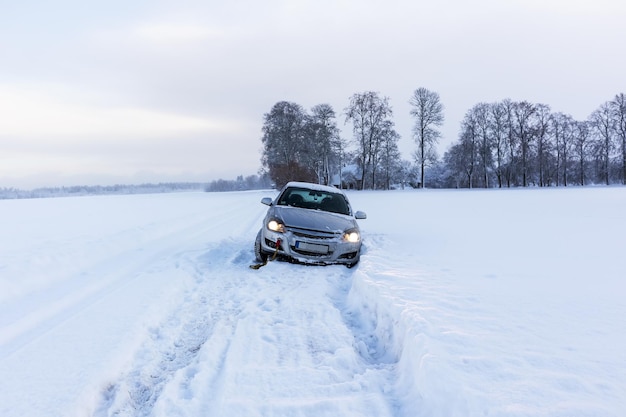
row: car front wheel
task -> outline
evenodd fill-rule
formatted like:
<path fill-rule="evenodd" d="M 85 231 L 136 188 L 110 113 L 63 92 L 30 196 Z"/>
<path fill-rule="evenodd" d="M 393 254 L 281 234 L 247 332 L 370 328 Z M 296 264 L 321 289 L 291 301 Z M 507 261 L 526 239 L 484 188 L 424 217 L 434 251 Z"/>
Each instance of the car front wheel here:
<path fill-rule="evenodd" d="M 360 260 L 360 252 L 354 259 L 352 263 L 346 264 L 347 268 L 352 268 L 358 264 Z"/>
<path fill-rule="evenodd" d="M 267 261 L 268 255 L 267 253 L 263 251 L 261 247 L 261 244 L 262 234 L 260 229 L 257 235 L 254 246 L 254 251 L 256 260 L 263 263 Z"/>

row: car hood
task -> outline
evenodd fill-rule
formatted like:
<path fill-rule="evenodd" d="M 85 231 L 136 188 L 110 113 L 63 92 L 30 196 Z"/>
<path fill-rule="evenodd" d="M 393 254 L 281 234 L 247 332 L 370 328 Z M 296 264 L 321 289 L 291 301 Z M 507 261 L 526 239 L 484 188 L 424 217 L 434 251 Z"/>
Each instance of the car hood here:
<path fill-rule="evenodd" d="M 274 207 L 274 215 L 283 221 L 285 226 L 313 230 L 329 232 L 342 232 L 346 230 L 357 226 L 356 221 L 350 216 L 316 210 L 288 207 Z"/>

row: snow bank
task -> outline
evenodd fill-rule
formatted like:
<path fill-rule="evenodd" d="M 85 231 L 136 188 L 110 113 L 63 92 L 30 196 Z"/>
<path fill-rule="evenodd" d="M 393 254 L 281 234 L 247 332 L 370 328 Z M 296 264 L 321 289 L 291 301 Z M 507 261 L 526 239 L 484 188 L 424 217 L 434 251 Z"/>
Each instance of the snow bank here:
<path fill-rule="evenodd" d="M 626 387 L 620 375 L 626 375 L 626 337 L 621 329 L 626 328 L 626 314 L 622 236 L 626 235 L 626 194 L 623 188 L 601 189 L 476 191 L 470 192 L 435 191 L 398 193 L 389 199 L 376 192 L 350 195 L 356 206 L 369 203 L 368 216 L 377 220 L 363 224 L 367 250 L 350 294 L 350 307 L 361 315 L 373 334 L 375 350 L 398 363 L 398 396 L 402 399 L 404 415 L 453 416 L 484 415 L 619 416 L 626 407 Z"/>

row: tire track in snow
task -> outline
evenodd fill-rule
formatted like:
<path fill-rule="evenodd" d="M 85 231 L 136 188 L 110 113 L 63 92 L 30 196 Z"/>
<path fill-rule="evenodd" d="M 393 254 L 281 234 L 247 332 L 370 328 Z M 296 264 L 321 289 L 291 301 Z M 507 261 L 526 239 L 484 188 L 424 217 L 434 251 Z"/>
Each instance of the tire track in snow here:
<path fill-rule="evenodd" d="M 384 343 L 376 339 L 370 323 L 358 307 L 347 305 L 353 271 L 341 266 L 317 267 L 274 262 L 258 271 L 247 268 L 253 256 L 250 242 L 225 240 L 204 254 L 187 254 L 178 261 L 195 278 L 180 304 L 163 322 L 153 324 L 128 368 L 115 380 L 105 385 L 93 416 L 169 416 L 277 415 L 334 416 L 338 415 L 391 416 L 396 408 L 393 391 L 396 377 L 395 359 L 383 351 Z"/>
<path fill-rule="evenodd" d="M 150 414 L 163 389 L 179 370 L 185 370 L 187 379 L 193 379 L 196 369 L 193 365 L 200 350 L 210 337 L 217 333 L 222 337 L 233 331 L 233 319 L 242 311 L 237 298 L 227 296 L 233 284 L 227 280 L 212 280 L 217 286 L 207 286 L 205 282 L 221 272 L 219 267 L 209 274 L 199 269 L 195 260 L 187 258 L 193 255 L 189 254 L 179 259 L 179 267 L 189 269 L 195 278 L 194 283 L 186 292 L 180 306 L 169 314 L 165 322 L 157 323 L 148 330 L 145 340 L 134 356 L 132 364 L 117 381 L 110 382 L 101 393 L 101 398 L 95 408 L 93 416 L 146 416 Z M 213 259 L 224 259 L 226 248 L 233 244 L 222 244 L 204 256 Z M 225 350 L 228 346 L 222 346 L 220 350 Z M 232 259 L 225 263 L 233 263 Z"/>
<path fill-rule="evenodd" d="M 47 290 L 27 295 L 13 302 L 18 306 L 6 305 L 7 309 L 13 312 L 11 316 L 3 316 L 0 320 L 4 333 L 0 339 L 0 356 L 6 356 L 19 349 L 41 334 L 41 329 L 53 329 L 75 316 L 110 294 L 121 290 L 147 270 L 163 268 L 163 263 L 171 261 L 172 253 L 176 256 L 182 236 L 186 237 L 187 242 L 196 240 L 201 242 L 208 235 L 230 224 L 238 225 L 234 232 L 239 236 L 262 222 L 258 216 L 244 223 L 239 222 L 241 215 L 237 210 L 225 210 L 218 223 L 214 221 L 215 217 L 197 216 L 197 218 L 173 221 L 170 229 L 163 232 L 158 224 L 124 230 L 89 243 L 90 251 L 97 254 L 99 247 L 115 247 L 115 250 L 108 249 L 103 251 L 107 256 L 102 258 L 97 256 L 89 263 L 64 280 L 64 284 Z"/>

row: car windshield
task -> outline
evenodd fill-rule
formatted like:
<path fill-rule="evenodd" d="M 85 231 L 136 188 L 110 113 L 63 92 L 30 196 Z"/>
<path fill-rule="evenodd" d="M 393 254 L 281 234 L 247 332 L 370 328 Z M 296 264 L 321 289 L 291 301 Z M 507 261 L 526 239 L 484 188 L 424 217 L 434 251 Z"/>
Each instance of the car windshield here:
<path fill-rule="evenodd" d="M 350 215 L 349 206 L 345 198 L 341 193 L 337 193 L 296 187 L 288 187 L 281 195 L 278 201 L 278 205 L 304 208 L 348 215 Z"/>

